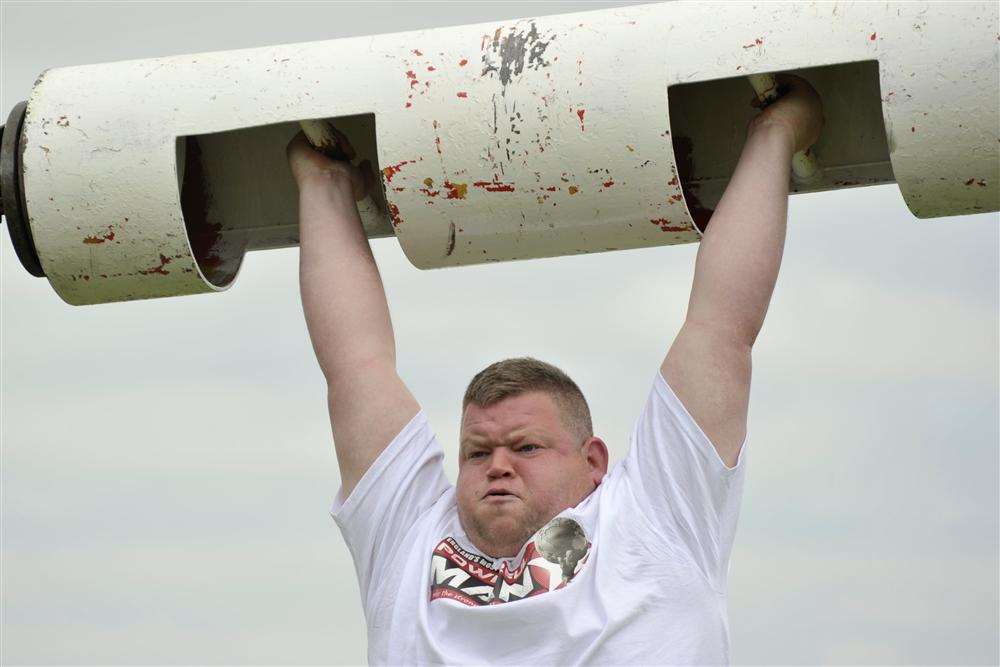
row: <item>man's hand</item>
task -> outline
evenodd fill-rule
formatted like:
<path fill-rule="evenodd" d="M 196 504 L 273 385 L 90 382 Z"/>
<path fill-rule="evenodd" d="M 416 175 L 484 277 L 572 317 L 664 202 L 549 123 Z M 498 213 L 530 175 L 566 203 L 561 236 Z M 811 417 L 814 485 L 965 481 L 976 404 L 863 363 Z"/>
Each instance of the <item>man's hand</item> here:
<path fill-rule="evenodd" d="M 304 133 L 299 131 L 288 144 L 286 151 L 290 168 L 300 189 L 313 186 L 326 187 L 349 188 L 355 201 L 363 200 L 372 190 L 375 180 L 370 161 L 365 159 L 357 167 L 348 161 L 331 159 L 312 147 L 306 138 Z M 344 136 L 340 141 L 345 142 L 341 149 L 345 155 L 353 155 L 354 151 Z"/>
<path fill-rule="evenodd" d="M 761 128 L 768 126 L 778 126 L 783 128 L 791 139 L 792 153 L 803 151 L 815 144 L 825 123 L 821 100 L 814 88 L 805 80 L 797 76 L 779 73 L 775 77 L 780 97 L 749 122 L 747 128 L 748 138 Z"/>

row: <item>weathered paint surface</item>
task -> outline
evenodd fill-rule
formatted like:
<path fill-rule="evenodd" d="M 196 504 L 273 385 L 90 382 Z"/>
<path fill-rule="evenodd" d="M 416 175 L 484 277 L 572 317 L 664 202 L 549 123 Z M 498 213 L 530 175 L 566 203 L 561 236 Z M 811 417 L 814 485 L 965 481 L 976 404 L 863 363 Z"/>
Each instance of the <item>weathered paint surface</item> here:
<path fill-rule="evenodd" d="M 701 238 L 692 218 L 707 217 L 692 186 L 684 182 L 684 158 L 672 138 L 667 93 L 670 85 L 877 59 L 889 160 L 907 205 L 919 218 L 970 213 L 998 208 L 997 6 L 992 3 L 801 3 L 727 4 L 725 13 L 699 3 L 667 3 L 385 35 L 49 70 L 34 86 L 25 121 L 25 190 L 36 247 L 50 282 L 66 302 L 80 304 L 225 290 L 235 280 L 245 249 L 294 245 L 298 234 L 286 219 L 257 244 L 243 231 L 206 218 L 199 238 L 189 238 L 181 210 L 184 161 L 176 138 L 320 118 L 374 114 L 386 205 L 361 210 L 366 229 L 391 229 L 414 265 L 426 268 L 692 242 Z M 266 228 L 268 204 L 227 191 L 202 193 L 237 209 L 227 219 L 260 217 L 259 228 Z M 275 173 L 284 157 L 281 153 L 240 163 L 247 182 Z M 850 175 L 826 187 L 851 187 L 858 181 Z"/>

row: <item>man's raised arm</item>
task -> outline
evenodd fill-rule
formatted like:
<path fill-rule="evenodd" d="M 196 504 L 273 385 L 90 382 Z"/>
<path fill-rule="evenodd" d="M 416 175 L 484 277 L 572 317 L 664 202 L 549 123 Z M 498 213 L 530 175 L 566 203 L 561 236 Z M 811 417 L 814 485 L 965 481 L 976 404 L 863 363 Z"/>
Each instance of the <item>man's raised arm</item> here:
<path fill-rule="evenodd" d="M 800 77 L 778 75 L 778 83 L 788 87 L 788 92 L 749 123 L 746 142 L 734 173 L 704 235 L 697 254 L 694 280 L 685 322 L 661 366 L 662 375 L 711 441 L 727 467 L 735 466 L 746 431 L 751 369 L 751 350 L 761 328 L 777 278 L 785 237 L 789 175 L 792 155 L 816 142 L 823 124 L 822 107 L 816 91 Z"/>
<path fill-rule="evenodd" d="M 288 158 L 299 189 L 300 263 L 300 289 L 305 318 L 316 356 L 328 384 L 328 407 L 341 476 L 343 498 L 347 498 L 375 459 L 419 410 L 419 405 L 396 373 L 394 336 L 382 283 L 355 204 L 373 185 L 374 177 L 347 162 L 332 161 L 311 148 L 301 132 L 288 145 Z"/>

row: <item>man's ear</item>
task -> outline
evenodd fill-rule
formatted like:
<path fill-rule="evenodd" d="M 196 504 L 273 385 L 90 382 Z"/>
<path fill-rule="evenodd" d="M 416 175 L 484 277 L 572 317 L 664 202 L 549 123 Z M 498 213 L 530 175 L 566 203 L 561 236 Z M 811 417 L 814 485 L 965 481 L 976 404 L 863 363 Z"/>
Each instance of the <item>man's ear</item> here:
<path fill-rule="evenodd" d="M 607 472 L 609 461 L 609 454 L 608 449 L 603 440 L 597 437 L 591 436 L 585 443 L 583 447 L 583 453 L 590 467 L 595 485 L 600 483 L 601 480 Z"/>

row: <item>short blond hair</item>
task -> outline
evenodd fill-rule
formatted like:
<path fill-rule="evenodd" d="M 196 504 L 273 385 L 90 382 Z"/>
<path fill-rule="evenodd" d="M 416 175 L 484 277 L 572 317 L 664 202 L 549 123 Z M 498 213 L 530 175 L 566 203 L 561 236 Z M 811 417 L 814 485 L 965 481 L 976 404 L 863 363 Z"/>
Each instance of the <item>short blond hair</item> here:
<path fill-rule="evenodd" d="M 593 429 L 591 415 L 586 399 L 576 383 L 560 369 L 555 366 L 530 357 L 503 359 L 490 365 L 475 375 L 468 386 L 463 399 L 462 414 L 470 403 L 482 407 L 488 407 L 507 398 L 535 391 L 544 392 L 550 396 L 559 410 L 564 426 L 582 440 L 593 436 Z"/>

